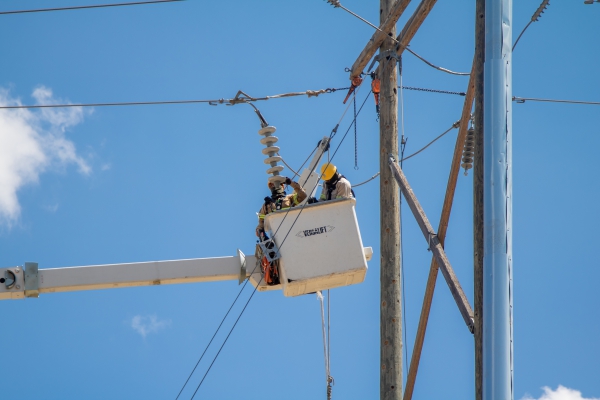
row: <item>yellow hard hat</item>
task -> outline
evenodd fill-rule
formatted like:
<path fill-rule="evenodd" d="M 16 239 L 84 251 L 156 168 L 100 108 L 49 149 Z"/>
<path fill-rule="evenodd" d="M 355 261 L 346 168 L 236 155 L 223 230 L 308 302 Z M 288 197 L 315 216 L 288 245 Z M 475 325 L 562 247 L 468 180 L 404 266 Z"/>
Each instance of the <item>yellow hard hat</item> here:
<path fill-rule="evenodd" d="M 321 166 L 321 171 L 322 179 L 327 181 L 331 179 L 335 174 L 337 170 L 336 166 L 330 163 L 326 163 Z"/>

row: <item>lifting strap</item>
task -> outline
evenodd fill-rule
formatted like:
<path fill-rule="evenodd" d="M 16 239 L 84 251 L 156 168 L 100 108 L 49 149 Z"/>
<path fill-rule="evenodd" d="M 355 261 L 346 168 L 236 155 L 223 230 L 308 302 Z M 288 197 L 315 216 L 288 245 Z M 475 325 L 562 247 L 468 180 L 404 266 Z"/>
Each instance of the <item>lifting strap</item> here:
<path fill-rule="evenodd" d="M 325 322 L 324 299 L 321 291 L 317 291 L 316 294 L 320 302 L 321 308 L 322 330 L 324 351 L 325 367 L 326 376 L 327 392 L 327 400 L 331 400 L 332 387 L 334 383 L 334 379 L 330 374 L 330 362 L 329 345 L 328 347 L 329 339 L 329 323 L 326 328 Z M 328 322 L 329 320 L 329 310 L 328 308 Z"/>

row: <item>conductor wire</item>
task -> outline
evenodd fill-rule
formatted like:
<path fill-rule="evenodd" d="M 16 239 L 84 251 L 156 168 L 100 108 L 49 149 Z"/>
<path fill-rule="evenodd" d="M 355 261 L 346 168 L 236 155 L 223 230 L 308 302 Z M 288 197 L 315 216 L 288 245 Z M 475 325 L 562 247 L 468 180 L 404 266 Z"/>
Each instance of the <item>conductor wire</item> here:
<path fill-rule="evenodd" d="M 39 9 L 25 10 L 5 11 L 1 11 L 0 15 L 16 14 L 31 13 L 42 12 L 59 11 L 74 10 L 85 9 L 102 8 L 124 6 L 141 5 L 163 3 L 180 2 L 185 0 L 155 0 L 153 1 L 142 1 L 125 3 L 105 4 L 98 5 L 78 6 L 55 8 Z"/>
<path fill-rule="evenodd" d="M 176 398 L 176 400 L 180 397 L 182 393 L 199 364 L 203 358 L 206 352 L 213 341 L 230 312 L 248 283 L 249 279 L 246 280 L 242 287 L 239 291 L 236 297 L 223 318 L 220 323 L 212 337 L 207 345 L 204 350 L 198 361 L 182 387 Z M 258 265 L 257 263 L 250 275 L 251 276 L 255 271 Z"/>

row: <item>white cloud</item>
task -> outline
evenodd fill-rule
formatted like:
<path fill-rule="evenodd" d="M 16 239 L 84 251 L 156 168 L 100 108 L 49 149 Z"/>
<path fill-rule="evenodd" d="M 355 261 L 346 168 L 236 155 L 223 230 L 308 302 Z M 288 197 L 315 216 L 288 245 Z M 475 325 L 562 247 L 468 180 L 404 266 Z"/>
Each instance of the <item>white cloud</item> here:
<path fill-rule="evenodd" d="M 557 389 L 553 390 L 547 386 L 542 388 L 544 392 L 541 397 L 537 400 L 600 400 L 599 398 L 586 398 L 582 396 L 581 392 L 576 390 L 572 389 L 559 385 Z M 520 400 L 536 400 L 536 399 L 530 396 L 531 395 L 527 395 Z"/>
<path fill-rule="evenodd" d="M 132 318 L 131 323 L 131 327 L 137 332 L 144 338 L 151 333 L 155 333 L 171 325 L 171 320 L 159 320 L 156 315 L 151 315 L 145 316 L 137 315 Z"/>
<path fill-rule="evenodd" d="M 0 109 L 0 224 L 10 225 L 18 219 L 21 209 L 17 194 L 23 186 L 38 182 L 40 174 L 52 167 L 63 167 L 69 164 L 75 164 L 83 175 L 91 173 L 91 168 L 85 160 L 78 155 L 74 143 L 65 137 L 65 132 L 70 128 L 82 122 L 84 117 L 84 111 L 80 106 L 71 108 L 17 109 Z M 42 86 L 33 91 L 32 96 L 38 104 L 58 104 L 59 100 L 54 98 L 51 90 Z M 0 105 L 21 105 L 20 99 L 12 99 L 8 90 L 0 88 Z"/>
<path fill-rule="evenodd" d="M 59 204 L 57 203 L 50 205 L 46 205 L 42 207 L 47 211 L 51 213 L 55 213 L 58 209 L 59 208 Z"/>

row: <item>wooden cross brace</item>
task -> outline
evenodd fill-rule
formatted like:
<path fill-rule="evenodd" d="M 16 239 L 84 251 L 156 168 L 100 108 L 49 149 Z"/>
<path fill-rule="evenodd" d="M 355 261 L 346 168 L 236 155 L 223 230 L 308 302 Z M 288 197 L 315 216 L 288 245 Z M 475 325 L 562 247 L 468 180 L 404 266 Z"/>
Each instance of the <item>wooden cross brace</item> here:
<path fill-rule="evenodd" d="M 397 182 L 426 240 L 442 271 L 442 273 L 450 289 L 451 293 L 470 332 L 474 333 L 474 324 L 473 311 L 447 257 L 443 248 L 435 232 L 416 197 L 404 174 L 397 164 L 394 158 L 390 156 L 389 161 L 389 165 L 393 175 Z"/>

